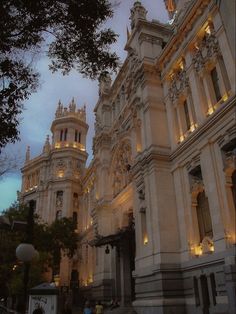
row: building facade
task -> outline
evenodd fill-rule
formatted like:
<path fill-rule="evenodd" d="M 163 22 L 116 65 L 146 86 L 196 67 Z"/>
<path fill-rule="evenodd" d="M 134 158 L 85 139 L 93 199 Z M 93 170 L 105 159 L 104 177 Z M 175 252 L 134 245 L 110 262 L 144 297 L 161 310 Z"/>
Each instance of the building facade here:
<path fill-rule="evenodd" d="M 234 1 L 186 0 L 165 1 L 173 24 L 163 24 L 155 20 L 149 22 L 146 18 L 147 11 L 138 0 L 131 10 L 131 30 L 128 34 L 125 48 L 127 57 L 114 81 L 109 76 L 99 81 L 99 98 L 94 110 L 96 119 L 93 147 L 94 158 L 88 168 L 84 167 L 87 156 L 85 144 L 87 128 L 84 108 L 77 112 L 73 100 L 66 110 L 60 102 L 52 126 L 53 142 L 47 139 L 41 155 L 31 160 L 28 151 L 25 165 L 23 169 L 22 200 L 36 199 L 38 212 L 44 220 L 50 222 L 63 216 L 73 216 L 78 222 L 78 252 L 73 260 L 63 259 L 60 272 L 61 284 L 68 284 L 74 276 L 78 277 L 80 293 L 89 299 L 108 301 L 115 298 L 124 306 L 132 306 L 138 314 L 171 313 L 234 313 L 236 305 L 235 296 L 236 289 L 235 276 L 235 241 L 236 165 L 235 88 Z"/>

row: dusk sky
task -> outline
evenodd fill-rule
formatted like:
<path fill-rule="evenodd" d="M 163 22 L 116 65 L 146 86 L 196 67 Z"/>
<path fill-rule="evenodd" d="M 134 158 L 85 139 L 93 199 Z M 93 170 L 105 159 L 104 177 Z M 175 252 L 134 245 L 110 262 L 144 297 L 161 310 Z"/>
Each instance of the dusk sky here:
<path fill-rule="evenodd" d="M 92 157 L 92 138 L 94 134 L 94 115 L 93 110 L 98 99 L 98 82 L 89 80 L 82 77 L 79 73 L 73 72 L 67 76 L 62 76 L 59 72 L 53 75 L 48 69 L 49 59 L 45 56 L 41 56 L 35 65 L 41 76 L 40 83 L 40 87 L 36 93 L 31 95 L 30 99 L 25 104 L 25 110 L 21 116 L 20 133 L 21 141 L 7 146 L 3 152 L 7 152 L 10 155 L 15 155 L 19 160 L 19 169 L 0 178 L 0 211 L 9 207 L 16 199 L 16 192 L 21 189 L 21 174 L 20 170 L 24 161 L 26 149 L 29 144 L 31 152 L 31 158 L 41 154 L 47 133 L 51 136 L 50 127 L 53 120 L 59 98 L 65 107 L 74 96 L 77 106 L 81 107 L 86 103 L 87 113 L 87 122 L 89 125 L 89 131 L 87 137 L 87 150 L 89 154 L 88 164 Z M 127 26 L 130 30 L 130 23 L 129 19 L 130 13 L 130 9 L 135 1 L 133 0 L 121 0 L 119 6 L 115 8 L 114 15 L 112 19 L 108 21 L 107 26 L 111 27 L 119 36 L 117 42 L 112 49 L 116 51 L 122 62 L 126 56 L 126 52 L 124 48 L 126 42 Z M 167 13 L 164 4 L 164 0 L 142 0 L 141 2 L 148 12 L 147 16 L 148 20 L 156 19 L 164 23 L 168 21 Z"/>

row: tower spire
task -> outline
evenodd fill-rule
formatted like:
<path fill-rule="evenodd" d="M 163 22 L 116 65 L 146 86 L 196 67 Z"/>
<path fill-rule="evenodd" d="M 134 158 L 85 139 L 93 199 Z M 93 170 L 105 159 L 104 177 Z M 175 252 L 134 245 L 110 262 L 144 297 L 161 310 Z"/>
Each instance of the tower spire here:
<path fill-rule="evenodd" d="M 26 154 L 25 159 L 25 163 L 29 161 L 30 159 L 30 146 L 27 146 Z"/>
<path fill-rule="evenodd" d="M 43 153 L 49 153 L 50 151 L 51 146 L 50 148 L 49 134 L 48 136 L 47 134 L 46 138 L 45 143 L 43 147 Z"/>

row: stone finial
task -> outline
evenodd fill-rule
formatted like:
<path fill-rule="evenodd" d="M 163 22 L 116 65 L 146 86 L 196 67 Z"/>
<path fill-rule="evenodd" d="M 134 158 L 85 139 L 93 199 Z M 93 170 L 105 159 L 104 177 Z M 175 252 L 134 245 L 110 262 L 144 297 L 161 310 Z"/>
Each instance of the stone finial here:
<path fill-rule="evenodd" d="M 131 10 L 130 21 L 131 19 L 131 29 L 135 29 L 134 28 L 139 20 L 146 20 L 147 11 L 142 5 L 140 1 L 136 1 L 134 4 L 132 9 Z"/>
<path fill-rule="evenodd" d="M 28 162 L 30 159 L 30 146 L 27 146 L 26 154 L 25 161 L 26 162 Z"/>
<path fill-rule="evenodd" d="M 63 105 L 60 100 L 59 100 L 57 109 L 55 114 L 55 118 L 61 117 L 62 115 L 63 109 Z"/>
<path fill-rule="evenodd" d="M 50 147 L 51 149 L 50 144 L 49 135 L 47 135 L 46 138 L 45 143 L 43 149 L 43 153 L 49 153 L 50 151 Z"/>
<path fill-rule="evenodd" d="M 105 77 L 100 78 L 99 83 L 99 95 L 102 96 L 104 94 L 108 94 L 110 90 L 112 81 L 111 76 L 107 73 Z"/>
<path fill-rule="evenodd" d="M 74 113 L 76 109 L 76 104 L 73 96 L 71 103 L 69 105 L 69 111 L 73 113 Z"/>

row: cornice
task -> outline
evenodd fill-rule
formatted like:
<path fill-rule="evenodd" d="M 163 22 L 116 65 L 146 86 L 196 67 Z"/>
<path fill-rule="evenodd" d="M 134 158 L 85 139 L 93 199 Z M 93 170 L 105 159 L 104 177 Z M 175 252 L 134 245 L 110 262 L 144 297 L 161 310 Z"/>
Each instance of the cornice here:
<path fill-rule="evenodd" d="M 186 13 L 184 17 L 182 17 L 181 22 L 181 24 L 176 28 L 175 32 L 166 45 L 162 52 L 157 61 L 161 69 L 162 69 L 165 64 L 168 63 L 172 56 L 177 50 L 178 48 L 187 36 L 187 35 L 192 29 L 193 24 L 194 24 L 197 19 L 202 13 L 202 12 L 206 6 L 208 6 L 211 1 L 212 0 L 198 0 L 193 2 L 193 4 Z"/>
<path fill-rule="evenodd" d="M 71 116 L 68 116 L 64 117 L 58 118 L 54 120 L 53 121 L 51 127 L 51 132 L 56 125 L 65 123 L 67 124 L 71 122 L 74 123 L 79 124 L 83 127 L 88 130 L 89 127 L 87 123 L 83 121 L 78 119 L 78 118 Z"/>

